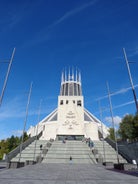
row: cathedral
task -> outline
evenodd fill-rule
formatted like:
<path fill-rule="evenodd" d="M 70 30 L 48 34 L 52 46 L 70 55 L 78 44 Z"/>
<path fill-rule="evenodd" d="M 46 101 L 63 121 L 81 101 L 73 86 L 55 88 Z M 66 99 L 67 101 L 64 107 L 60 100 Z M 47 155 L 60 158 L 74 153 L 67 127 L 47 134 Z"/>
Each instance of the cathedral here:
<path fill-rule="evenodd" d="M 31 137 L 39 134 L 42 133 L 42 135 L 39 139 L 46 140 L 52 139 L 57 140 L 61 140 L 65 139 L 70 140 L 81 140 L 84 138 L 90 138 L 93 140 L 99 140 L 108 136 L 108 128 L 98 119 L 84 107 L 84 98 L 82 92 L 81 79 L 81 75 L 79 71 L 78 70 L 70 72 L 70 69 L 67 73 L 67 71 L 62 72 L 61 80 L 60 93 L 58 97 L 58 101 L 57 108 L 42 120 L 35 126 L 31 126 L 27 132 Z"/>

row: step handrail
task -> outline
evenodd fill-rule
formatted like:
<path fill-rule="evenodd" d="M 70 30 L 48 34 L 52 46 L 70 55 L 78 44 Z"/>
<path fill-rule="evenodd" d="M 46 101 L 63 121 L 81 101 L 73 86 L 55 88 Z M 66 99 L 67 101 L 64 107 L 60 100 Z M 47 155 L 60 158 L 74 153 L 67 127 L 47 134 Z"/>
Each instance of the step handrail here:
<path fill-rule="evenodd" d="M 121 151 L 119 144 L 117 144 L 118 148 L 118 151 L 120 155 L 130 163 L 132 163 L 132 158 L 130 158 L 128 154 L 125 152 L 124 153 L 122 149 Z M 105 141 L 110 145 L 116 150 L 116 145 L 114 141 L 107 137 L 106 139 L 105 137 Z"/>
<path fill-rule="evenodd" d="M 6 162 L 10 162 L 12 158 L 14 158 L 20 151 L 20 145 L 17 146 L 17 147 L 6 155 L 6 159 L 5 160 Z M 38 140 L 42 135 L 42 132 L 40 132 L 38 136 L 36 136 L 31 137 L 25 141 L 22 145 L 22 150 L 23 150 L 30 144 L 35 140 L 36 140 L 36 137 L 37 137 Z"/>

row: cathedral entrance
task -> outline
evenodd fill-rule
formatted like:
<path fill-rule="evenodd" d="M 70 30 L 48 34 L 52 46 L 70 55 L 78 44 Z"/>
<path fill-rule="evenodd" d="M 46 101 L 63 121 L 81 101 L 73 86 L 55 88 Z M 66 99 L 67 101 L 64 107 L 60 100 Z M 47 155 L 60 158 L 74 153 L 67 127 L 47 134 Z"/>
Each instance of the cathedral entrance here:
<path fill-rule="evenodd" d="M 57 140 L 78 140 L 79 141 L 83 139 L 84 137 L 84 135 L 57 135 Z"/>

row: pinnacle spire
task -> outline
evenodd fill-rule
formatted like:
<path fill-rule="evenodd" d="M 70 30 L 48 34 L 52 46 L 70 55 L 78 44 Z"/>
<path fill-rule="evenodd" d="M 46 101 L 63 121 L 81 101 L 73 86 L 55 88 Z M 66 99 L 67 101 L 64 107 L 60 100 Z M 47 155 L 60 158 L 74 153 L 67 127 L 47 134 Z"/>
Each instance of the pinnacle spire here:
<path fill-rule="evenodd" d="M 73 66 L 71 69 L 70 66 L 67 73 L 67 71 L 65 68 L 62 72 L 61 79 L 61 86 L 60 95 L 65 96 L 80 96 L 82 95 L 81 82 L 81 74 L 80 70 L 79 70 L 76 68 L 75 72 Z"/>

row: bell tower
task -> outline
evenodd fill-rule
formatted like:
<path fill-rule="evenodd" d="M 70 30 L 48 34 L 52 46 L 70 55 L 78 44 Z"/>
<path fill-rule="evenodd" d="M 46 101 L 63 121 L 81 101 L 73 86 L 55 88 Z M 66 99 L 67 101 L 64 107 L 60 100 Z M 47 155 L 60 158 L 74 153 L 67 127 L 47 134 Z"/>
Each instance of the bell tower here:
<path fill-rule="evenodd" d="M 67 74 L 67 71 L 62 72 L 61 83 L 60 94 L 58 97 L 58 123 L 57 136 L 80 136 L 80 137 L 84 136 L 84 105 L 82 93 L 81 82 L 81 76 L 80 71 L 76 70 L 77 71 L 71 71 L 69 70 Z"/>

